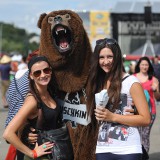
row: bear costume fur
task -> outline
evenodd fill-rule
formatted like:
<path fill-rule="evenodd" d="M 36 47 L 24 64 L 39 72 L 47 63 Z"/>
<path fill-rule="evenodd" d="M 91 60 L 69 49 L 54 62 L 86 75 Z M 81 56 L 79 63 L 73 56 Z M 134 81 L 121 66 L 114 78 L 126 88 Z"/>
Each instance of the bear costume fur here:
<path fill-rule="evenodd" d="M 59 90 L 64 93 L 70 93 L 79 92 L 81 104 L 86 103 L 85 98 L 82 93 L 82 89 L 86 88 L 89 73 L 90 65 L 90 60 L 92 52 L 90 43 L 86 32 L 83 26 L 83 23 L 81 19 L 78 14 L 72 11 L 68 10 L 60 10 L 58 11 L 54 11 L 47 14 L 42 14 L 39 19 L 38 26 L 41 30 L 39 53 L 40 55 L 44 55 L 48 58 L 51 63 L 53 67 L 54 74 L 55 74 Z M 71 136 L 71 139 L 74 151 L 74 160 L 95 160 L 95 155 L 96 139 L 97 135 L 91 135 L 87 136 L 91 127 L 90 124 L 86 126 L 78 124 L 76 128 L 71 128 L 70 132 Z"/>
<path fill-rule="evenodd" d="M 58 84 L 60 90 L 67 92 L 73 92 L 81 90 L 85 86 L 88 77 L 90 62 L 90 57 L 92 52 L 89 40 L 84 28 L 81 18 L 74 12 L 67 10 L 62 10 L 60 11 L 54 11 L 48 14 L 42 14 L 39 19 L 38 23 L 38 27 L 41 28 L 41 32 L 40 45 L 39 50 L 40 54 L 45 55 L 50 61 L 53 66 L 55 74 Z"/>

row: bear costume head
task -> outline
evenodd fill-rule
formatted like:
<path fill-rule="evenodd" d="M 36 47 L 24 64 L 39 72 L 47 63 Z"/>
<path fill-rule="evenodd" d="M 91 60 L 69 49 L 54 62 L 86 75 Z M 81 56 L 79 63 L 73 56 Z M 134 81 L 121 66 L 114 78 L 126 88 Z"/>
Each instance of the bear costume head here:
<path fill-rule="evenodd" d="M 55 11 L 48 13 L 50 14 L 45 14 L 45 13 L 41 15 L 38 22 L 38 26 L 41 30 L 40 45 L 39 49 L 40 55 L 45 55 L 50 61 L 53 67 L 59 88 L 61 90 L 65 92 L 75 92 L 80 90 L 85 87 L 88 76 L 90 65 L 90 59 L 92 52 L 89 40 L 86 32 L 83 26 L 83 23 L 81 19 L 78 14 L 72 11 L 68 10 L 58 10 L 60 11 Z"/>

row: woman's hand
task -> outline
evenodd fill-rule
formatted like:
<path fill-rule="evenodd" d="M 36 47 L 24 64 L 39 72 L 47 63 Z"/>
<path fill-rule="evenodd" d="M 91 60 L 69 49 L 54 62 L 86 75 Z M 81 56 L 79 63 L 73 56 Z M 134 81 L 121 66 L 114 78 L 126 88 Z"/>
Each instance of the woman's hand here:
<path fill-rule="evenodd" d="M 103 107 L 97 106 L 95 110 L 95 115 L 97 120 L 100 121 L 112 121 L 113 117 L 114 114 L 107 109 Z"/>
<path fill-rule="evenodd" d="M 52 153 L 50 150 L 52 147 L 53 149 L 54 143 L 48 142 L 46 142 L 41 145 L 39 147 L 37 142 L 36 145 L 34 149 L 36 151 L 37 155 L 37 157 L 40 157 L 44 155 Z"/>
<path fill-rule="evenodd" d="M 31 127 L 30 130 L 32 131 L 28 134 L 28 138 L 27 139 L 30 144 L 35 144 L 37 142 L 38 134 L 35 133 L 36 130 L 35 129 Z"/>
<path fill-rule="evenodd" d="M 151 87 L 153 91 L 159 91 L 159 83 L 158 79 L 154 77 L 153 82 Z"/>
<path fill-rule="evenodd" d="M 123 111 L 123 115 L 134 115 L 135 114 L 135 110 L 132 108 L 128 106 L 127 106 L 125 107 L 124 107 Z"/>

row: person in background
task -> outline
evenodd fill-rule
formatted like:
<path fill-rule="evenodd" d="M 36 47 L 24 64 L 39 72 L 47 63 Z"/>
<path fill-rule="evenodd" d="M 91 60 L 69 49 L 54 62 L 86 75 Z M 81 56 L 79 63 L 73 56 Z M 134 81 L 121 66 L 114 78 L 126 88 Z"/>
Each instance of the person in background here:
<path fill-rule="evenodd" d="M 20 64 L 18 66 L 18 70 L 28 68 L 27 65 L 26 60 L 27 62 L 27 57 L 26 56 L 22 56 L 22 58 Z"/>
<path fill-rule="evenodd" d="M 88 82 L 89 84 L 87 91 L 87 99 L 88 113 L 91 118 L 92 128 L 89 132 L 89 136 L 93 135 L 93 133 L 99 137 L 100 137 L 102 130 L 103 129 L 103 134 L 105 137 L 102 142 L 99 138 L 97 140 L 96 151 L 95 150 L 97 160 L 113 160 L 117 159 L 130 160 L 141 160 L 142 156 L 142 148 L 140 139 L 140 135 L 138 131 L 137 126 L 145 126 L 149 125 L 150 121 L 150 116 L 147 103 L 142 87 L 137 78 L 124 72 L 124 69 L 121 51 L 120 47 L 115 39 L 110 39 L 107 38 L 96 41 L 96 45 L 94 51 L 92 59 L 90 74 Z M 106 106 L 96 106 L 95 101 L 95 94 L 99 92 L 104 89 L 106 89 L 109 97 L 109 100 Z M 133 101 L 139 114 L 131 115 L 127 115 L 124 111 L 124 107 L 131 107 Z M 96 126 L 98 126 L 98 136 L 96 132 L 97 129 Z M 103 128 L 107 128 L 106 132 Z M 99 123 L 99 125 L 96 124 Z"/>
<path fill-rule="evenodd" d="M 11 58 L 9 56 L 5 55 L 3 55 L 3 56 L 0 60 L 0 72 L 1 80 L 2 96 L 2 103 L 4 108 L 8 108 L 8 103 L 7 103 L 5 95 L 6 95 L 6 92 L 9 86 L 10 82 L 10 76 L 11 64 L 10 66 Z"/>
<path fill-rule="evenodd" d="M 23 75 L 28 69 L 26 61 L 27 61 L 27 57 L 25 56 L 23 56 L 19 65 L 18 64 L 18 69 L 15 75 L 15 78 L 18 79 L 23 76 Z"/>
<path fill-rule="evenodd" d="M 51 66 L 49 62 L 45 56 L 34 56 L 30 61 L 28 64 L 29 74 L 29 80 L 30 88 L 29 92 L 26 97 L 23 105 L 19 111 L 12 120 L 7 127 L 4 132 L 3 137 L 20 151 L 24 153 L 25 155 L 24 159 L 26 160 L 31 158 L 35 159 L 39 157 L 45 156 L 51 153 L 50 149 L 54 147 L 54 144 L 51 142 L 46 142 L 42 144 L 39 143 L 34 146 L 29 147 L 22 143 L 20 139 L 17 135 L 17 133 L 26 122 L 29 121 L 35 128 L 38 114 L 38 107 L 43 106 L 45 121 L 43 124 L 43 128 L 40 129 L 44 130 L 56 129 L 60 127 L 61 123 L 61 112 L 60 107 L 56 102 L 54 96 L 56 88 L 56 83 L 54 75 L 53 75 Z"/>
<path fill-rule="evenodd" d="M 15 76 L 16 73 L 18 69 L 18 63 L 20 62 L 13 60 L 11 60 L 11 64 L 10 77 L 10 81 L 12 81 Z"/>
<path fill-rule="evenodd" d="M 158 80 L 160 83 L 160 66 L 159 59 L 158 55 L 155 55 L 153 59 L 152 64 L 154 70 L 155 76 Z M 156 100 L 159 101 L 160 101 L 160 93 L 156 92 L 154 94 Z M 160 86 L 159 85 L 159 87 L 160 87 Z"/>
<path fill-rule="evenodd" d="M 154 95 L 154 92 L 159 92 L 159 83 L 158 79 L 154 76 L 154 70 L 151 63 L 149 58 L 147 57 L 141 57 L 137 63 L 137 64 L 135 68 L 135 74 L 133 74 L 137 77 L 141 84 L 144 90 L 144 91 L 149 93 L 149 104 L 148 106 L 150 107 L 151 121 L 150 125 L 146 127 L 140 127 L 139 131 L 140 129 L 142 139 L 142 143 L 147 152 L 149 152 L 150 144 L 150 135 L 151 129 L 155 120 L 156 116 L 156 107 Z"/>
<path fill-rule="evenodd" d="M 159 61 L 159 59 L 158 55 L 155 55 L 153 59 L 152 64 L 154 70 L 155 76 L 159 81 L 160 83 L 160 65 L 158 61 Z"/>
<path fill-rule="evenodd" d="M 134 74 L 135 72 L 136 61 L 131 61 L 129 67 L 129 72 L 127 73 L 131 74 Z"/>

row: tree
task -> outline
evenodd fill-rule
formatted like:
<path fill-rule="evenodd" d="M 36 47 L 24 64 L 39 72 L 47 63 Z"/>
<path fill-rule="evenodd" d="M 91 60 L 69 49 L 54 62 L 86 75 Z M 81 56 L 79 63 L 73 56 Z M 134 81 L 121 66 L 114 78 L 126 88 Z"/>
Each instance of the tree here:
<path fill-rule="evenodd" d="M 8 24 L 1 22 L 0 21 L 0 25 L 4 26 L 3 27 L 2 33 L 2 40 L 1 44 L 2 44 L 1 50 L 8 53 L 14 51 L 20 52 L 22 54 L 27 55 L 29 51 L 32 51 L 38 49 L 39 45 L 39 43 L 35 42 L 30 42 L 29 39 L 35 36 L 39 36 L 35 33 L 27 33 L 25 29 L 21 29 L 16 27 L 12 24 Z"/>

